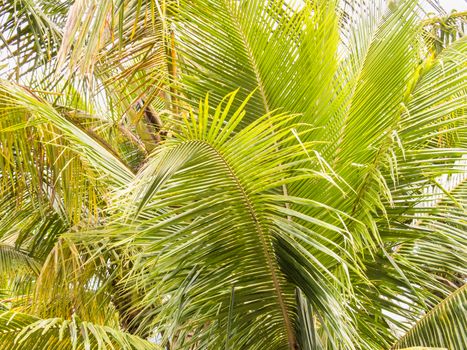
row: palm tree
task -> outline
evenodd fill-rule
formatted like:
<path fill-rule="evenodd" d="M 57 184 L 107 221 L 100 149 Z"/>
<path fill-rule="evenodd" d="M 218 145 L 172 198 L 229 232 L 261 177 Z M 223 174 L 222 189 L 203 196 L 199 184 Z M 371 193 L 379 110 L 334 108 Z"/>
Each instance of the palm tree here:
<path fill-rule="evenodd" d="M 467 347 L 466 231 L 467 181 L 467 41 L 463 34 L 467 14 L 431 15 L 415 0 L 386 1 L 198 0 L 63 0 L 17 0 L 0 2 L 0 76 L 0 267 L 1 283 L 0 346 L 6 349 L 374 349 L 430 348 L 463 349 Z"/>

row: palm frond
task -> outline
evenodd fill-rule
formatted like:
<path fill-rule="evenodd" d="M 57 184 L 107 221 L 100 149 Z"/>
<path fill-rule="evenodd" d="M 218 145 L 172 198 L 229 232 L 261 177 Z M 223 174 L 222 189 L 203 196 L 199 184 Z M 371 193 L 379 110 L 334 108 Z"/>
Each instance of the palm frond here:
<path fill-rule="evenodd" d="M 42 70 L 47 71 L 52 68 L 51 59 L 57 52 L 61 37 L 60 25 L 65 16 L 70 1 L 59 2 L 45 1 L 18 0 L 20 1 L 1 1 L 0 6 L 0 53 L 3 61 L 7 64 L 0 69 L 3 78 L 14 80 L 18 82 L 26 75 L 35 76 Z"/>
<path fill-rule="evenodd" d="M 76 316 L 69 320 L 64 320 L 59 318 L 41 319 L 31 315 L 15 312 L 7 312 L 0 315 L 0 345 L 5 348 L 16 349 L 35 349 L 39 350 L 52 349 L 82 349 L 105 350 L 118 348 L 124 350 L 156 350 L 160 348 L 156 345 L 133 335 L 128 334 L 112 328 L 81 321 Z"/>
<path fill-rule="evenodd" d="M 0 282 L 2 310 L 20 310 L 35 316 L 10 312 L 0 317 L 0 347 L 123 348 L 155 348 L 145 337 L 174 349 L 376 349 L 407 346 L 451 347 L 447 342 L 465 340 L 457 331 L 439 335 L 437 325 L 454 330 L 465 302 L 455 290 L 465 283 L 466 269 L 466 108 L 467 50 L 462 13 L 428 19 L 419 1 L 168 0 L 86 1 L 17 0 L 0 3 L 0 55 L 7 58 L 0 83 L 0 265 L 5 273 Z M 408 339 L 434 342 L 402 342 Z"/>
<path fill-rule="evenodd" d="M 44 318 L 55 317 L 69 318 L 73 315 L 89 322 L 106 326 L 119 327 L 119 322 L 116 308 L 112 302 L 115 293 L 112 282 L 112 271 L 110 267 L 108 254 L 94 255 L 90 250 L 86 250 L 61 236 L 48 255 L 35 282 L 33 292 L 26 310 L 31 310 L 34 314 Z"/>
<path fill-rule="evenodd" d="M 26 253 L 7 244 L 0 244 L 0 274 L 15 274 L 19 275 L 23 273 L 37 274 L 39 269 L 39 264 L 34 258 L 30 256 Z"/>
<path fill-rule="evenodd" d="M 175 35 L 181 71 L 180 89 L 194 106 L 209 92 L 214 105 L 218 104 L 224 96 L 234 90 L 239 89 L 239 102 L 257 87 L 248 105 L 248 115 L 242 122 L 241 127 L 246 125 L 262 115 L 276 109 L 297 113 L 307 113 L 309 123 L 324 116 L 326 103 L 332 98 L 329 91 L 337 63 L 336 50 L 338 42 L 338 21 L 335 10 L 335 1 L 306 2 L 304 6 L 283 1 L 259 1 L 241 2 L 229 0 L 217 1 L 181 1 L 177 9 Z M 314 104 L 318 99 L 322 103 Z"/>
<path fill-rule="evenodd" d="M 340 233 L 343 229 L 301 214 L 298 208 L 300 199 L 295 200 L 297 209 L 288 209 L 284 203 L 294 200 L 279 195 L 283 185 L 308 177 L 320 176 L 312 171 L 307 174 L 305 164 L 309 161 L 293 161 L 296 157 L 308 151 L 313 144 L 290 143 L 295 137 L 288 125 L 295 117 L 282 114 L 264 116 L 237 133 L 235 131 L 245 114 L 243 107 L 233 112 L 229 111 L 235 95 L 228 95 L 224 103 L 225 107 L 218 106 L 214 115 L 210 118 L 208 100 L 201 104 L 197 117 L 191 112 L 180 128 L 175 139 L 168 141 L 152 155 L 151 160 L 130 188 L 130 197 L 123 193 L 115 208 L 123 202 L 128 203 L 123 227 L 113 229 L 118 241 L 132 232 L 122 243 L 130 243 L 141 250 L 141 257 L 133 261 L 133 271 L 124 282 L 128 288 L 141 291 L 142 297 L 136 304 L 141 315 L 134 320 L 142 327 L 155 327 L 178 348 L 197 346 L 219 347 L 228 342 L 232 348 L 245 347 L 261 349 L 265 342 L 272 348 L 292 348 L 296 345 L 294 324 L 296 316 L 293 283 L 302 282 L 290 276 L 295 273 L 292 267 L 279 266 L 276 259 L 274 242 L 294 235 L 314 245 L 328 259 L 342 260 L 299 222 L 308 222 Z M 332 325 L 332 336 L 352 349 L 352 322 L 343 327 L 338 320 L 347 317 L 347 309 L 337 306 L 341 301 L 337 292 L 327 280 L 334 277 L 318 260 L 307 266 L 303 273 L 317 274 L 324 278 L 306 281 L 320 294 L 315 295 L 306 290 L 307 296 L 326 324 Z M 230 308 L 232 287 L 235 291 L 235 301 Z M 337 298 L 335 304 L 327 305 L 325 299 Z M 161 298 L 161 306 L 154 305 L 155 298 Z M 198 335 L 192 342 L 191 334 Z M 249 315 L 246 320 L 239 315 Z M 229 327 L 230 337 L 225 333 Z"/>
<path fill-rule="evenodd" d="M 0 102 L 2 111 L 8 115 L 8 113 L 18 113 L 26 116 L 30 115 L 32 118 L 24 118 L 20 125 L 15 127 L 23 128 L 28 125 L 31 121 L 35 123 L 49 123 L 63 133 L 70 142 L 74 142 L 77 148 L 88 157 L 88 162 L 95 166 L 95 169 L 99 169 L 105 171 L 105 175 L 110 177 L 117 184 L 124 184 L 132 180 L 133 176 L 131 171 L 114 152 L 77 126 L 67 118 L 61 114 L 51 105 L 46 101 L 38 97 L 31 92 L 17 85 L 5 81 L 1 81 L 0 86 Z"/>
<path fill-rule="evenodd" d="M 467 21 L 467 11 L 453 11 L 451 14 L 447 14 L 439 17 L 433 16 L 423 22 L 424 26 L 424 39 L 431 53 L 436 55 L 458 39 L 466 35 L 465 34 Z M 461 8 L 457 9 L 461 10 Z"/>
<path fill-rule="evenodd" d="M 417 323 L 394 345 L 393 349 L 399 349 L 410 346 L 419 346 L 436 347 L 452 349 L 461 349 L 467 347 L 467 338 L 465 332 L 467 325 L 467 285 L 464 285 L 449 296 L 437 305 L 425 315 L 423 315 Z"/>

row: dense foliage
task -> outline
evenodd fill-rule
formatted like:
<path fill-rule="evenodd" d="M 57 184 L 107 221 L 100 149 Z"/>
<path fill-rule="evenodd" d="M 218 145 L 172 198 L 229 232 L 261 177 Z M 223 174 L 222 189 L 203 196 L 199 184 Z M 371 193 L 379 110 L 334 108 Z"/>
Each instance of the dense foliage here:
<path fill-rule="evenodd" d="M 0 348 L 7 349 L 396 349 L 422 347 L 461 350 L 467 348 L 467 236 L 467 40 L 464 34 L 467 12 L 444 13 L 431 2 L 367 0 L 127 0 L 9 0 L 0 2 L 0 204 Z"/>

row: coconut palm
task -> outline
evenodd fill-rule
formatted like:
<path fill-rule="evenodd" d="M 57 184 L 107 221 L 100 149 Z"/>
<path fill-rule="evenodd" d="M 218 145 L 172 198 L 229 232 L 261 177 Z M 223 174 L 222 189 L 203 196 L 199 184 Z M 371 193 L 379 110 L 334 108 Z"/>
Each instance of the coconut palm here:
<path fill-rule="evenodd" d="M 0 3 L 0 52 L 4 62 L 0 67 L 0 264 L 1 285 L 0 344 L 4 349 L 380 349 L 427 348 L 462 349 L 467 347 L 466 233 L 467 180 L 467 40 L 463 35 L 466 13 L 426 13 L 428 5 L 412 1 L 171 0 L 87 1 L 14 0 Z"/>

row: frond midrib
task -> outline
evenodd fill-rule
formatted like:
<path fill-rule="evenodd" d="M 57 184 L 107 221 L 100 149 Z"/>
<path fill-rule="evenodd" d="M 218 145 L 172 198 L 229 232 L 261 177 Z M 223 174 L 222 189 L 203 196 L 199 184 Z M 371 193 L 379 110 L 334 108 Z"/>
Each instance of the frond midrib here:
<path fill-rule="evenodd" d="M 467 291 L 467 283 L 457 289 L 436 305 L 418 320 L 415 323 L 402 337 L 398 339 L 396 343 L 393 345 L 391 349 L 399 349 L 399 344 L 403 344 L 406 339 L 418 329 L 420 325 L 421 325 L 432 317 L 445 305 L 462 293 Z"/>
<path fill-rule="evenodd" d="M 226 3 L 226 0 L 222 0 L 227 11 L 231 17 L 232 23 L 236 30 L 243 44 L 245 51 L 247 57 L 250 64 L 255 77 L 262 100 L 263 105 L 265 113 L 269 113 L 271 109 L 269 103 L 267 99 L 265 86 L 261 77 L 261 74 L 258 65 L 254 56 L 253 51 L 250 45 L 246 34 L 240 22 L 233 11 L 228 3 Z"/>

